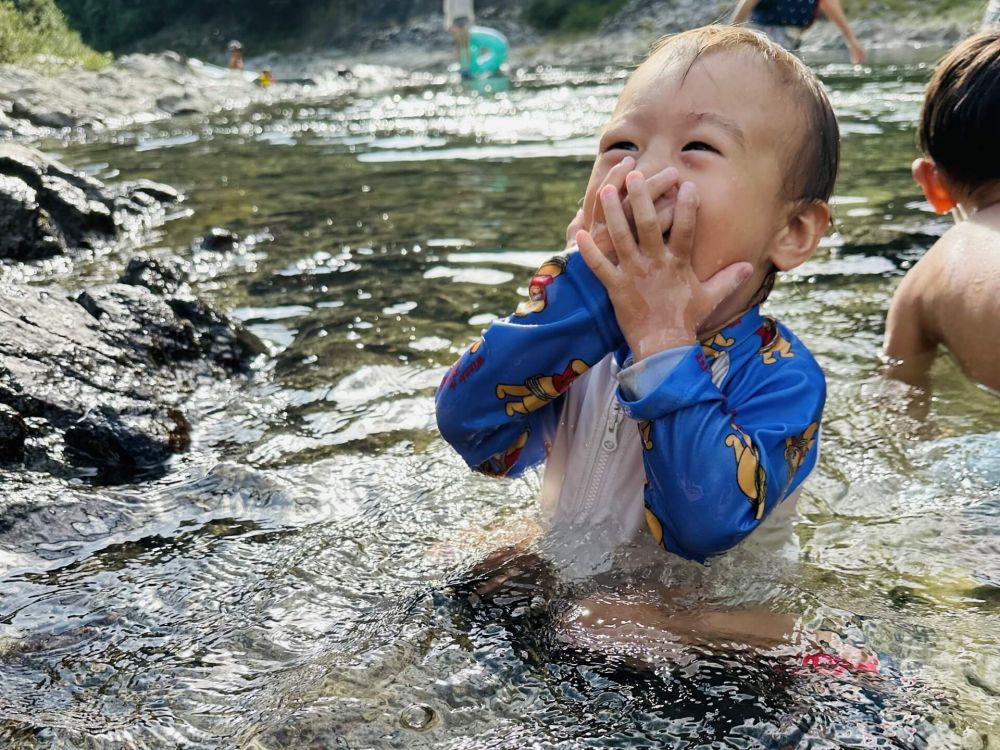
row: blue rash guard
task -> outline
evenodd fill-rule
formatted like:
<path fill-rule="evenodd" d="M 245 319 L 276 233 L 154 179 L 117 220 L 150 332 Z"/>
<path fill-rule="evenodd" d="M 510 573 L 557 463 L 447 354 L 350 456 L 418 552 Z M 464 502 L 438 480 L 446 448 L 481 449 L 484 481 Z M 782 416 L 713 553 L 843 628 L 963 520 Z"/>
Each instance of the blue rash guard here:
<path fill-rule="evenodd" d="M 610 354 L 622 369 L 618 375 L 617 402 L 639 433 L 633 449 L 641 451 L 645 482 L 642 492 L 646 520 L 658 542 L 674 554 L 700 561 L 729 549 L 751 532 L 812 471 L 818 455 L 819 427 L 825 396 L 825 378 L 810 352 L 786 328 L 754 308 L 702 344 L 667 351 L 634 366 L 607 293 L 576 250 L 547 261 L 531 279 L 528 299 L 508 318 L 496 320 L 447 372 L 435 396 L 439 431 L 473 469 L 491 476 L 515 476 L 545 460 L 559 430 L 573 430 L 577 419 L 559 421 L 565 398 L 574 381 Z"/>
<path fill-rule="evenodd" d="M 801 28 L 807 28 L 815 22 L 819 7 L 819 0 L 762 0 L 752 9 L 750 18 L 751 22 L 761 27 L 776 26 L 789 26 Z"/>

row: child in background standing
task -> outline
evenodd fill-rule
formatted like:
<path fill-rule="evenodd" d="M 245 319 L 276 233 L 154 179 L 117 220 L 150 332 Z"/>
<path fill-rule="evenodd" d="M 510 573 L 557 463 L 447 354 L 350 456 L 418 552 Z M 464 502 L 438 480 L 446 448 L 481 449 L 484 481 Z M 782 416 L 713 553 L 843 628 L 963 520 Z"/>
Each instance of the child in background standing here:
<path fill-rule="evenodd" d="M 443 6 L 444 20 L 444 26 L 452 34 L 458 53 L 460 69 L 464 72 L 468 70 L 471 60 L 470 33 L 475 21 L 473 4 L 473 0 L 444 0 Z"/>

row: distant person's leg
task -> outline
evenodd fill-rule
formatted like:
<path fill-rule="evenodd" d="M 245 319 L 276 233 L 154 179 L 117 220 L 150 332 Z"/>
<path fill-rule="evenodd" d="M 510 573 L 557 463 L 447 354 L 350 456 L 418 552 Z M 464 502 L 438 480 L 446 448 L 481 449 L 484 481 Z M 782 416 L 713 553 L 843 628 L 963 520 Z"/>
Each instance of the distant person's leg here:
<path fill-rule="evenodd" d="M 461 70 L 465 71 L 469 69 L 471 61 L 470 36 L 471 27 L 468 18 L 464 16 L 455 17 L 451 31 L 457 48 L 460 66 Z"/>

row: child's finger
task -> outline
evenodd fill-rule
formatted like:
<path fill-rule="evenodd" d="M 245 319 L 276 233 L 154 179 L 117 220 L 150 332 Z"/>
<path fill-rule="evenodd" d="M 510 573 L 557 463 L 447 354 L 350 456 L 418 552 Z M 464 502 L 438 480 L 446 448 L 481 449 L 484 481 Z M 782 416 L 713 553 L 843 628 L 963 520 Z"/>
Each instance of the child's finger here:
<path fill-rule="evenodd" d="M 645 179 L 639 172 L 631 172 L 626 180 L 626 184 L 632 208 L 635 226 L 640 248 L 644 253 L 659 256 L 661 255 L 663 246 L 662 232 L 659 228 L 657 213 L 649 194 Z"/>
<path fill-rule="evenodd" d="M 613 283 L 617 268 L 604 254 L 587 230 L 579 230 L 576 235 L 575 240 L 582 256 L 587 265 L 602 284 L 607 288 Z"/>
<path fill-rule="evenodd" d="M 652 200 L 656 203 L 659 198 L 666 196 L 678 186 L 679 178 L 679 174 L 675 167 L 668 167 L 649 177 L 646 181 L 646 188 Z"/>
<path fill-rule="evenodd" d="M 674 208 L 673 224 L 670 231 L 669 249 L 673 255 L 679 259 L 690 259 L 693 249 L 698 198 L 696 189 L 693 183 L 685 182 L 680 186 Z"/>
<path fill-rule="evenodd" d="M 583 210 L 581 207 L 578 211 L 567 227 L 566 234 L 566 246 L 568 247 L 573 244 L 576 232 L 583 228 Z"/>
<path fill-rule="evenodd" d="M 609 261 L 616 266 L 619 264 L 617 255 L 611 243 L 611 239 L 606 225 L 602 223 L 600 224 L 594 224 L 589 231 L 591 236 L 602 252 Z"/>
<path fill-rule="evenodd" d="M 625 216 L 620 199 L 616 190 L 611 186 L 604 186 L 598 196 L 604 209 L 607 229 L 611 239 L 612 246 L 616 252 L 619 262 L 628 262 L 635 257 L 638 251 L 631 226 Z"/>
<path fill-rule="evenodd" d="M 671 190 L 654 199 L 654 204 L 661 233 L 666 233 L 670 228 L 672 224 L 676 199 L 676 190 Z M 622 202 L 623 209 L 628 221 L 633 222 L 634 218 L 632 212 L 630 200 L 626 197 Z"/>
<path fill-rule="evenodd" d="M 750 262 L 736 262 L 722 269 L 704 282 L 703 289 L 711 303 L 713 310 L 723 301 L 732 294 L 753 274 L 754 268 Z"/>
<path fill-rule="evenodd" d="M 620 196 L 624 185 L 626 176 L 635 167 L 635 159 L 630 156 L 626 156 L 617 164 L 610 169 L 599 189 L 598 193 L 606 186 L 610 185 L 614 187 Z M 598 198 L 593 214 L 594 221 L 600 223 L 605 222 L 606 218 L 603 211 L 603 206 Z"/>
<path fill-rule="evenodd" d="M 657 222 L 661 235 L 665 237 L 672 226 L 675 212 L 675 201 L 665 201 L 654 204 L 657 210 Z"/>
<path fill-rule="evenodd" d="M 673 214 L 672 206 L 676 199 L 676 192 L 679 176 L 676 168 L 668 167 L 646 179 L 647 190 L 657 210 L 657 214 L 661 221 L 660 228 L 662 233 L 669 229 Z M 634 220 L 630 201 L 627 196 L 623 201 L 623 206 L 627 218 L 630 222 Z M 665 212 L 661 209 L 669 202 L 670 210 Z M 663 224 L 663 219 L 667 219 L 667 223 Z"/>

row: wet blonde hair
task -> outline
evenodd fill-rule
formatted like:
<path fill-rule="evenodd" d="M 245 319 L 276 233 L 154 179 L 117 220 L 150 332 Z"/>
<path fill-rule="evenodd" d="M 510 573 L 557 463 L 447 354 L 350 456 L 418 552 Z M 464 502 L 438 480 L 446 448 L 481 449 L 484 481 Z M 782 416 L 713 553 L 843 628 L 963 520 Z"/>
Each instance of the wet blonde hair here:
<path fill-rule="evenodd" d="M 718 25 L 711 25 L 664 37 L 657 42 L 642 65 L 671 65 L 679 61 L 687 64 L 688 71 L 702 56 L 718 52 L 743 52 L 759 58 L 796 99 L 803 110 L 805 121 L 800 127 L 799 143 L 789 149 L 787 164 L 788 179 L 786 189 L 789 199 L 804 202 L 828 202 L 832 194 L 839 164 L 839 128 L 831 105 L 822 85 L 813 72 L 798 58 L 762 34 L 745 27 Z"/>

